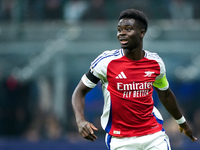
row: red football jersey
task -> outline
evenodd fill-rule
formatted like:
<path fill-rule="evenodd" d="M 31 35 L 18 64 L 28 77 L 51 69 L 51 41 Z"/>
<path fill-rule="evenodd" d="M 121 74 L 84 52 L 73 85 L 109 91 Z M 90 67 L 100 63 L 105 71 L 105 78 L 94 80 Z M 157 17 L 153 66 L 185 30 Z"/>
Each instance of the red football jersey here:
<path fill-rule="evenodd" d="M 104 97 L 104 106 L 103 113 L 101 117 L 101 124 L 104 130 L 111 135 L 114 136 L 124 137 L 139 136 L 150 134 L 163 130 L 162 123 L 163 125 L 163 119 L 159 112 L 155 107 L 152 97 L 153 89 L 153 83 L 157 80 L 162 79 L 165 75 L 165 66 L 162 60 L 156 53 L 152 53 L 148 51 L 145 51 L 145 57 L 140 60 L 136 61 L 128 59 L 123 53 L 122 49 L 117 50 L 106 51 L 100 55 L 91 63 L 90 72 L 84 75 L 82 78 L 83 83 L 87 86 L 91 88 L 95 87 L 99 78 L 102 84 L 102 89 Z M 160 90 L 164 90 L 168 88 L 168 84 L 163 88 Z"/>

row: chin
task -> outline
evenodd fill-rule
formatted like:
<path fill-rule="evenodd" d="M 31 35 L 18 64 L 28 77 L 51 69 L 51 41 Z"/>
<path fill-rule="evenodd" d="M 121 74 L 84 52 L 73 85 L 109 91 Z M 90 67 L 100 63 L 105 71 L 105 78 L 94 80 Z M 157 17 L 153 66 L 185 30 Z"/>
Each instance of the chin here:
<path fill-rule="evenodd" d="M 127 45 L 121 45 L 121 48 L 125 49 L 129 49 L 131 48 Z"/>
<path fill-rule="evenodd" d="M 130 46 L 126 45 L 121 45 L 121 48 L 128 48 Z"/>

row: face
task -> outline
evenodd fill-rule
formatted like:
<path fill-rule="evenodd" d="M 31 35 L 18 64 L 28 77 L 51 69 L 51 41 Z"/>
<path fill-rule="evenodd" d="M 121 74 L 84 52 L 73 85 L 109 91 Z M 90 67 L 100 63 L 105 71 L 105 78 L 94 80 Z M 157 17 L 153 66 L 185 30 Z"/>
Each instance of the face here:
<path fill-rule="evenodd" d="M 117 37 L 120 43 L 122 48 L 131 50 L 137 48 L 141 43 L 142 45 L 142 40 L 144 36 L 145 32 L 144 33 L 144 29 L 140 29 L 137 23 L 134 19 L 122 19 L 120 20 L 119 20 L 118 24 L 118 28 Z"/>

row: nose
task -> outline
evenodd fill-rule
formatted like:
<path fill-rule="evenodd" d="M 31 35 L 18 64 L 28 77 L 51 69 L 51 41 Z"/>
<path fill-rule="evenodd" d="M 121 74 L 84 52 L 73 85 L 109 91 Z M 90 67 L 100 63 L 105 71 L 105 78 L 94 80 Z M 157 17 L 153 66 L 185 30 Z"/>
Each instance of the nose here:
<path fill-rule="evenodd" d="M 119 37 L 126 36 L 126 31 L 125 30 L 121 30 L 120 33 L 118 30 L 117 36 Z"/>
<path fill-rule="evenodd" d="M 120 31 L 119 34 L 121 35 L 125 35 L 126 33 L 126 31 L 124 29 Z"/>

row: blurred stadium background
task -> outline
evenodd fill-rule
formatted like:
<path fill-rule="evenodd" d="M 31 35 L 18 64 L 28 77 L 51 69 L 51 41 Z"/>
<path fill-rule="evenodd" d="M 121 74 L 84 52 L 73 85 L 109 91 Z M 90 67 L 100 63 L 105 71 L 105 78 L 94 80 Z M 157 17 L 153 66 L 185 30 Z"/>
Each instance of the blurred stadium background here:
<path fill-rule="evenodd" d="M 51 149 L 64 150 L 82 150 L 86 149 L 107 150 L 104 141 L 104 133 L 101 129 L 99 122 L 99 118 L 102 112 L 103 100 L 100 84 L 94 88 L 92 93 L 89 93 L 86 98 L 86 109 L 85 113 L 88 120 L 92 121 L 100 130 L 96 133 L 99 137 L 96 142 L 90 142 L 82 139 L 78 133 L 71 106 L 71 96 L 74 89 L 83 74 L 88 70 L 91 61 L 104 51 L 119 48 L 119 45 L 116 37 L 117 19 L 120 12 L 124 9 L 132 7 L 143 11 L 148 15 L 149 21 L 149 28 L 144 41 L 144 49 L 157 52 L 163 59 L 166 65 L 167 71 L 167 75 L 171 88 L 176 95 L 178 101 L 193 130 L 195 136 L 200 139 L 200 66 L 200 13 L 199 8 L 200 2 L 197 0 L 144 0 L 140 1 L 134 0 L 65 0 L 0 0 L 0 150 L 30 150 L 34 149 L 43 150 Z M 197 150 L 200 146 L 200 142 L 193 143 L 183 135 L 178 133 L 177 124 L 165 110 L 155 94 L 154 98 L 155 104 L 161 112 L 165 120 L 165 129 L 170 138 L 173 150 Z"/>

